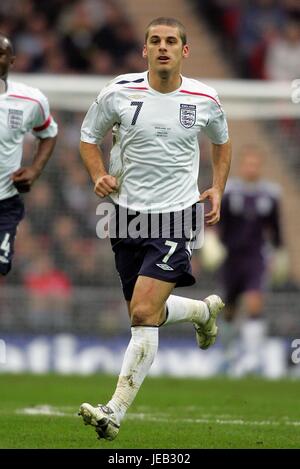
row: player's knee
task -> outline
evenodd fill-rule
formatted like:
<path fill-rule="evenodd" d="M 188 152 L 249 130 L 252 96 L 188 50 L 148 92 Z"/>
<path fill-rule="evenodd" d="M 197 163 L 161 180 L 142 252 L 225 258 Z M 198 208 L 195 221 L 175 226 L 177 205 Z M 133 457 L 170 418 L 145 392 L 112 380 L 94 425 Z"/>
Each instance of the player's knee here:
<path fill-rule="evenodd" d="M 157 325 L 158 320 L 155 313 L 149 304 L 145 304 L 137 303 L 135 304 L 130 307 L 131 323 L 133 326 L 152 325 Z"/>

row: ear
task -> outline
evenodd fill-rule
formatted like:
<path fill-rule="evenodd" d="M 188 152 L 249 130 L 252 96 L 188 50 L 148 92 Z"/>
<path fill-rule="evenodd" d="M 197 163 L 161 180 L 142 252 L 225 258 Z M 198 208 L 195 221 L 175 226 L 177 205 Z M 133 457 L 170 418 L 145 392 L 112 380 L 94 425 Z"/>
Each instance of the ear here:
<path fill-rule="evenodd" d="M 147 47 L 145 43 L 143 47 L 142 56 L 143 58 L 147 58 Z"/>
<path fill-rule="evenodd" d="M 16 56 L 11 56 L 10 61 L 10 66 L 11 68 L 14 64 L 16 59 Z"/>
<path fill-rule="evenodd" d="M 182 54 L 183 58 L 188 58 L 189 56 L 190 50 L 188 45 L 184 45 L 183 48 Z"/>

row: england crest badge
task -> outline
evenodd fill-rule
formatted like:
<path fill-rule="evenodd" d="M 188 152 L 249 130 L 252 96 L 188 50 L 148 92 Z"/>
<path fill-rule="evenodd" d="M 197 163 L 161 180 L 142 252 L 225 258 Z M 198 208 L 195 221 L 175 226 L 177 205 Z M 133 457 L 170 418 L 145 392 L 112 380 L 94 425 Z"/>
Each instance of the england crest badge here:
<path fill-rule="evenodd" d="M 8 127 L 12 129 L 19 129 L 22 127 L 23 123 L 23 111 L 21 110 L 13 109 L 9 109 L 8 112 Z"/>
<path fill-rule="evenodd" d="M 189 128 L 193 127 L 196 121 L 196 105 L 184 104 L 180 104 L 180 122 L 185 128 Z"/>

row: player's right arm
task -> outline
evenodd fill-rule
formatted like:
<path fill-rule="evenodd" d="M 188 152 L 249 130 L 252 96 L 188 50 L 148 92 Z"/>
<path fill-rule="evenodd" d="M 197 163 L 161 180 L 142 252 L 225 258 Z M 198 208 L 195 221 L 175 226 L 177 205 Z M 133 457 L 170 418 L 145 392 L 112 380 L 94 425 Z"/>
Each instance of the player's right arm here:
<path fill-rule="evenodd" d="M 87 113 L 83 122 L 81 130 L 80 154 L 84 164 L 87 169 L 94 184 L 94 191 L 99 197 L 104 197 L 117 190 L 117 178 L 108 174 L 105 168 L 103 154 L 99 146 L 105 135 L 113 126 L 118 120 L 118 116 L 115 109 L 114 98 L 114 92 L 108 87 L 101 92 L 96 101 L 92 104 Z"/>
<path fill-rule="evenodd" d="M 117 179 L 113 176 L 109 175 L 106 170 L 103 161 L 103 155 L 101 151 L 96 144 L 92 144 L 81 141 L 80 144 L 80 153 L 84 164 L 87 169 L 94 184 L 94 191 L 99 197 L 104 197 L 115 191 L 117 188 Z"/>

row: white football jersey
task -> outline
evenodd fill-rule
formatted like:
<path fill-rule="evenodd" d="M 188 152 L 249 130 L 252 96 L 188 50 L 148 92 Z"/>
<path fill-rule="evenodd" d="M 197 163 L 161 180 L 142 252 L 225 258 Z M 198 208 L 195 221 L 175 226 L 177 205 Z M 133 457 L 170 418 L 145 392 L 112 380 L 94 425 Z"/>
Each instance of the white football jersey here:
<path fill-rule="evenodd" d="M 202 129 L 214 144 L 222 144 L 228 141 L 228 131 L 226 119 L 215 90 L 199 81 L 183 77 L 181 85 L 177 90 L 169 93 L 160 93 L 149 86 L 147 71 L 142 73 L 128 74 L 117 77 L 104 88 L 90 108 L 83 122 L 81 132 L 81 141 L 93 144 L 99 144 L 109 130 L 113 127 L 113 146 L 111 152 L 109 173 L 117 177 L 119 182 L 119 191 L 111 196 L 116 203 L 136 211 L 147 212 L 165 212 L 181 210 L 195 203 L 199 198 L 198 184 L 199 160 L 198 134 Z"/>
<path fill-rule="evenodd" d="M 42 94 L 40 90 L 16 82 L 8 81 L 6 93 L 0 94 L 0 200 L 8 198 L 18 193 L 11 180 L 11 174 L 18 169 L 21 165 L 24 135 L 28 132 L 32 132 L 34 136 L 42 138 L 53 137 L 57 135 L 57 125 L 50 114 L 48 102 L 47 98 Z"/>

